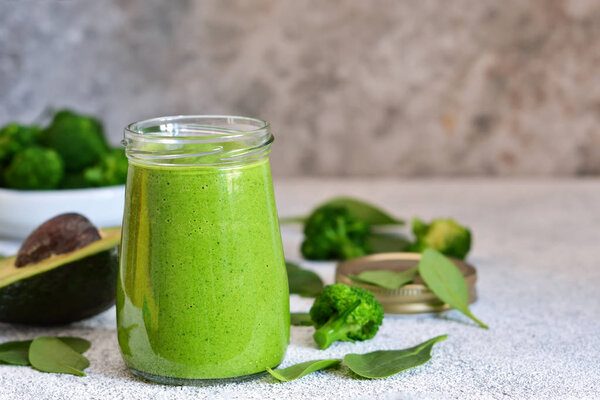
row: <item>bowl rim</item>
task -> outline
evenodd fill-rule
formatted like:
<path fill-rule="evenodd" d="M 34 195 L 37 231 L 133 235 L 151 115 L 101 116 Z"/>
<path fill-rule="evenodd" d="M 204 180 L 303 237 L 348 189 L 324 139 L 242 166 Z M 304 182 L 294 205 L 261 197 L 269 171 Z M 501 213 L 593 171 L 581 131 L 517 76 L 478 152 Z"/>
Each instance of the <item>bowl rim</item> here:
<path fill-rule="evenodd" d="M 37 196 L 41 197 L 44 195 L 63 195 L 92 193 L 105 192 L 110 192 L 123 190 L 125 187 L 124 183 L 123 185 L 114 185 L 110 186 L 86 188 L 66 189 L 37 190 L 23 190 L 0 187 L 0 194 L 5 194 L 15 196 L 30 196 L 32 197 Z"/>

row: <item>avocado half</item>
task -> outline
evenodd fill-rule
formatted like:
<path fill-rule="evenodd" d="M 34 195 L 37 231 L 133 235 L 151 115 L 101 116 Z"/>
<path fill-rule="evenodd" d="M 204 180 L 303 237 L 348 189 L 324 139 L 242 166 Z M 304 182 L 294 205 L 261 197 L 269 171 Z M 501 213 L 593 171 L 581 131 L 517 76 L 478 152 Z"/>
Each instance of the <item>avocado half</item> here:
<path fill-rule="evenodd" d="M 52 256 L 38 262 L 19 267 L 15 266 L 16 256 L 0 259 L 0 322 L 6 322 L 36 325 L 57 325 L 81 320 L 97 314 L 109 308 L 115 303 L 116 285 L 118 269 L 118 247 L 121 236 L 121 228 L 108 228 L 98 230 L 102 238 L 71 252 Z"/>

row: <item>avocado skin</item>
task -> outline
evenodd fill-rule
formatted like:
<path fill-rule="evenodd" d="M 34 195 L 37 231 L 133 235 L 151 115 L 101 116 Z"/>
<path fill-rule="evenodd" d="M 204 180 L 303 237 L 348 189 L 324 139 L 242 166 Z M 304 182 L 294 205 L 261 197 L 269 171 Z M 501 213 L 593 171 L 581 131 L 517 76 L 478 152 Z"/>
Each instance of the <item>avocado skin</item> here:
<path fill-rule="evenodd" d="M 118 268 L 118 246 L 53 269 L 13 283 L 0 289 L 0 322 L 6 322 L 45 326 L 64 324 L 81 320 L 95 315 L 111 307 L 115 302 L 116 287 Z"/>

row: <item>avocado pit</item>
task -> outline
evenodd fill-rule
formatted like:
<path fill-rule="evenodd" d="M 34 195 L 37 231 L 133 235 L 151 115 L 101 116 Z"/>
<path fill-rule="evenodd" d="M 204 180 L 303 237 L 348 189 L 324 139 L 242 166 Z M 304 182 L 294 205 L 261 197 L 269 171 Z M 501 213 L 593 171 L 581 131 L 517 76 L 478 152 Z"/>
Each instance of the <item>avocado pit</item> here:
<path fill-rule="evenodd" d="M 18 252 L 15 262 L 15 267 L 23 267 L 40 261 L 48 258 L 53 255 L 68 253 L 86 246 L 102 238 L 97 228 L 84 216 L 76 213 L 66 213 L 57 216 L 45 222 L 37 228 L 26 238 Z"/>

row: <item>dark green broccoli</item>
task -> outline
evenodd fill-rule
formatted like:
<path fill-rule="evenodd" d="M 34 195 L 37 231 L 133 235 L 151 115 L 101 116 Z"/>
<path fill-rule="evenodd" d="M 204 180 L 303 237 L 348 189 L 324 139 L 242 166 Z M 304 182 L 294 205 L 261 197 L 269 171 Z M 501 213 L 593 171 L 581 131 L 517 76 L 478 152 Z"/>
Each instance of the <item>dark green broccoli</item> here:
<path fill-rule="evenodd" d="M 97 120 L 91 117 L 80 115 L 67 110 L 63 110 L 56 113 L 50 126 L 43 131 L 40 138 L 40 143 L 54 150 L 63 158 L 65 165 L 65 169 L 70 172 L 77 172 L 100 161 L 101 157 L 108 151 L 108 145 L 104 136 L 102 124 Z"/>
<path fill-rule="evenodd" d="M 343 341 L 368 340 L 375 336 L 382 322 L 384 315 L 383 308 L 371 292 L 361 288 L 337 283 L 326 287 L 322 293 L 317 297 L 310 311 L 310 315 L 317 329 L 313 336 L 320 349 L 327 349 L 334 341 Z"/>
<path fill-rule="evenodd" d="M 128 162 L 123 149 L 114 149 L 102 157 L 101 161 L 96 165 L 85 169 L 83 173 L 84 180 L 90 186 L 108 186 L 125 184 L 127 176 Z"/>
<path fill-rule="evenodd" d="M 83 173 L 79 172 L 74 173 L 70 172 L 71 173 L 66 173 L 64 177 L 59 186 L 60 189 L 72 189 L 87 188 L 90 186 L 84 178 Z"/>
<path fill-rule="evenodd" d="M 33 190 L 52 189 L 56 188 L 63 178 L 64 170 L 64 165 L 60 156 L 54 150 L 37 147 L 30 147 L 16 154 L 9 165 L 4 172 L 4 178 L 7 186 L 14 189 L 29 190 Z"/>
<path fill-rule="evenodd" d="M 434 249 L 442 253 L 447 256 L 460 259 L 464 259 L 470 250 L 471 244 L 471 231 L 466 227 L 461 225 L 452 219 L 434 219 L 431 223 L 427 224 L 418 218 L 414 218 L 412 224 L 412 229 L 416 239 L 414 243 L 410 246 L 410 251 L 421 252 L 428 248 Z"/>
<path fill-rule="evenodd" d="M 11 123 L 0 129 L 0 164 L 7 164 L 14 155 L 28 147 L 33 146 L 38 138 L 41 131 L 39 127 L 34 125 L 22 125 L 15 123 Z"/>
<path fill-rule="evenodd" d="M 315 210 L 307 219 L 304 229 L 305 238 L 301 247 L 301 252 L 307 259 L 320 260 L 350 259 L 369 253 L 368 236 L 370 228 L 368 224 L 358 218 L 349 210 L 345 207 L 339 206 L 326 205 Z"/>

